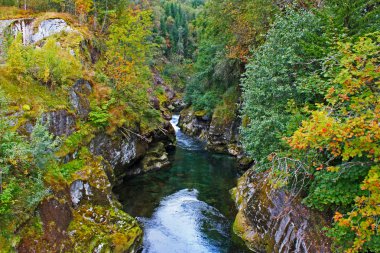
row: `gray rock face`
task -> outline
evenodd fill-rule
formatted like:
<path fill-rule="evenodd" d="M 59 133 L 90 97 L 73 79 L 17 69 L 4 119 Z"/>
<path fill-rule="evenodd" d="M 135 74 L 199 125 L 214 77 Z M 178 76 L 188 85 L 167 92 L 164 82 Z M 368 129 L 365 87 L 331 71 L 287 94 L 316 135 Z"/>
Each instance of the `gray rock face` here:
<path fill-rule="evenodd" d="M 91 141 L 90 146 L 90 151 L 96 155 L 100 155 L 109 162 L 114 169 L 114 171 L 116 178 L 120 179 L 126 175 L 131 174 L 128 171 L 128 167 L 138 160 L 142 158 L 145 154 L 148 147 L 148 143 L 133 136 L 127 138 L 120 133 L 117 133 L 112 137 L 106 134 L 99 134 Z"/>
<path fill-rule="evenodd" d="M 134 175 L 144 173 L 149 171 L 156 170 L 169 166 L 170 164 L 168 156 L 168 153 L 166 152 L 164 144 L 162 142 L 158 142 L 153 145 L 153 146 L 149 148 L 145 155 L 139 163 L 135 166 L 133 170 L 129 171 L 128 175 Z"/>
<path fill-rule="evenodd" d="M 111 192 L 110 188 L 105 187 L 104 189 L 100 189 L 92 186 L 89 182 L 80 180 L 75 180 L 70 186 L 70 196 L 72 204 L 75 208 L 87 201 L 92 204 L 107 205 L 112 205 L 112 199 Z M 96 182 L 90 182 L 94 184 Z M 110 185 L 107 186 L 110 187 Z"/>
<path fill-rule="evenodd" d="M 70 192 L 71 200 L 74 206 L 77 206 L 82 199 L 84 194 L 88 195 L 92 195 L 90 188 L 88 184 L 86 184 L 86 191 L 83 190 L 85 189 L 83 181 L 79 180 L 77 180 L 72 183 L 70 187 Z M 89 189 L 88 193 L 87 190 L 87 189 Z"/>
<path fill-rule="evenodd" d="M 75 115 L 69 113 L 68 111 L 64 110 L 56 110 L 58 111 L 53 111 L 47 112 L 42 114 L 41 118 L 43 124 L 46 124 L 50 132 L 56 136 L 67 136 L 71 134 L 75 131 L 75 127 L 76 121 Z"/>
<path fill-rule="evenodd" d="M 59 33 L 63 31 L 67 32 L 71 32 L 74 30 L 62 19 L 49 19 L 42 21 L 39 25 L 36 33 L 31 35 L 29 43 L 34 43 L 50 36 Z"/>
<path fill-rule="evenodd" d="M 70 32 L 75 31 L 62 19 L 51 19 L 43 20 L 39 25 L 36 32 L 34 33 L 34 19 L 17 19 L 12 21 L 10 25 L 12 34 L 15 35 L 22 33 L 23 37 L 23 42 L 25 45 L 34 43 L 44 39 L 55 34 L 65 31 L 66 32 Z"/>
<path fill-rule="evenodd" d="M 209 126 L 210 122 L 209 119 L 204 116 L 197 116 L 194 111 L 193 111 L 189 108 L 182 111 L 180 116 L 179 125 L 182 131 L 187 134 L 191 136 L 195 136 L 203 140 L 207 140 Z"/>
<path fill-rule="evenodd" d="M 24 45 L 32 44 L 42 40 L 48 37 L 61 32 L 75 32 L 75 30 L 68 25 L 64 20 L 59 18 L 43 20 L 38 26 L 35 33 L 35 20 L 32 18 L 27 18 L 23 19 L 18 19 L 0 20 L 0 64 L 4 63 L 4 44 L 7 33 L 15 36 L 20 33 L 22 34 L 22 40 Z"/>
<path fill-rule="evenodd" d="M 11 23 L 10 28 L 11 34 L 13 34 L 15 36 L 20 33 L 22 34 L 23 42 L 24 45 L 30 44 L 33 36 L 33 30 L 32 25 L 33 19 L 16 19 Z"/>
<path fill-rule="evenodd" d="M 238 156 L 242 151 L 238 146 L 239 131 L 240 121 L 236 118 L 232 119 L 228 122 L 226 122 L 222 119 L 215 117 L 213 117 L 209 127 L 208 136 L 208 140 L 207 147 L 211 150 L 219 152 L 230 153 L 231 155 Z"/>
<path fill-rule="evenodd" d="M 289 195 L 283 190 L 273 190 L 267 183 L 267 176 L 263 173 L 257 173 L 250 169 L 239 180 L 236 188 L 232 189 L 232 194 L 238 208 L 238 212 L 233 226 L 234 232 L 244 240 L 249 248 L 256 252 L 279 252 L 283 253 L 298 252 L 310 253 L 319 252 L 330 252 L 330 242 L 324 235 L 322 229 L 326 224 L 324 218 L 318 213 L 312 211 L 301 204 L 299 199 L 291 199 Z"/>
<path fill-rule="evenodd" d="M 85 119 L 87 118 L 90 111 L 90 103 L 88 97 L 92 92 L 92 87 L 90 83 L 86 80 L 82 79 L 79 79 L 73 86 L 70 90 L 70 101 L 73 108 L 76 112 L 76 113 L 80 118 Z"/>
<path fill-rule="evenodd" d="M 248 157 L 244 152 L 239 141 L 239 129 L 241 122 L 237 116 L 227 122 L 223 118 L 217 117 L 214 114 L 211 119 L 206 114 L 194 112 L 190 107 L 181 112 L 179 123 L 179 125 L 182 131 L 187 134 L 201 139 L 207 141 L 207 149 L 216 152 L 229 154 L 238 158 L 238 165 L 240 169 L 245 170 L 253 163 L 253 160 Z"/>

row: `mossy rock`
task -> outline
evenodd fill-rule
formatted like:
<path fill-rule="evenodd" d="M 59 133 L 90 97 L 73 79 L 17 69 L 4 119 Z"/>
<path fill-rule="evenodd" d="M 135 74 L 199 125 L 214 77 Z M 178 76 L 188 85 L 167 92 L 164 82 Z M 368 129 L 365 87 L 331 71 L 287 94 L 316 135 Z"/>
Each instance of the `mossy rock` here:
<path fill-rule="evenodd" d="M 83 205 L 74 214 L 74 218 L 70 225 L 68 233 L 71 235 L 71 239 L 73 242 L 75 252 L 92 252 L 96 249 L 100 252 L 135 252 L 141 245 L 143 232 L 136 220 L 124 212 L 114 207 L 108 207 L 87 205 Z"/>

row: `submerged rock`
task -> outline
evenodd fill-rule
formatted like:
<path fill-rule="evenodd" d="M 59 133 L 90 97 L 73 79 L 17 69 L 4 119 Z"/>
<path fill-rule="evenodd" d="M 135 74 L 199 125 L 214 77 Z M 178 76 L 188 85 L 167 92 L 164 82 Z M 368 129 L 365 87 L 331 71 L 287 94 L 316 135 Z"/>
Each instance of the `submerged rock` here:
<path fill-rule="evenodd" d="M 314 212 L 302 205 L 299 199 L 294 199 L 283 190 L 275 190 L 270 188 L 265 173 L 257 173 L 250 169 L 239 179 L 237 187 L 231 190 L 232 195 L 238 209 L 238 213 L 235 220 L 233 227 L 234 232 L 244 240 L 249 248 L 255 252 L 279 252 L 283 253 L 294 252 L 314 253 L 315 252 L 330 252 L 330 242 L 321 229 L 327 224 L 322 216 L 318 213 Z"/>

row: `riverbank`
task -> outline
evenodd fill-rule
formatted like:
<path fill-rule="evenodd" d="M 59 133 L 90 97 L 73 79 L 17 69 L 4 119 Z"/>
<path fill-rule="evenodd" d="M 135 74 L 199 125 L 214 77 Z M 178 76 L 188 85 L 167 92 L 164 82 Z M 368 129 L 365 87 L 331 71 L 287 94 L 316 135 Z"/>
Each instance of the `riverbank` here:
<path fill-rule="evenodd" d="M 160 252 L 167 253 L 169 248 L 171 252 L 222 252 L 241 253 L 250 252 L 239 238 L 232 233 L 232 223 L 236 214 L 236 209 L 228 191 L 237 184 L 238 173 L 236 166 L 236 161 L 233 157 L 204 150 L 205 143 L 183 133 L 177 126 L 178 116 L 173 116 L 172 125 L 176 129 L 177 143 L 177 149 L 170 155 L 171 167 L 127 179 L 119 186 L 115 187 L 114 191 L 123 205 L 123 210 L 135 217 L 141 222 L 144 232 L 143 252 Z"/>

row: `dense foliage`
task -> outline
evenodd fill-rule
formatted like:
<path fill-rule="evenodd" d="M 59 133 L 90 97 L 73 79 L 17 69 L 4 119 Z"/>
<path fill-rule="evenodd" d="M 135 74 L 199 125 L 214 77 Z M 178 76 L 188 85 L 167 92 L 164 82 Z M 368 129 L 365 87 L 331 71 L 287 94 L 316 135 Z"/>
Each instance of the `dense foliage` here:
<path fill-rule="evenodd" d="M 110 79 L 110 85 L 114 89 L 108 102 L 109 110 L 121 113 L 119 116 L 120 122 L 116 124 L 120 127 L 125 123 L 130 124 L 133 122 L 139 122 L 143 128 L 147 128 L 159 118 L 159 114 L 152 109 L 149 103 L 149 97 L 148 90 L 151 84 L 152 79 L 149 67 L 149 62 L 154 44 L 150 41 L 152 30 L 152 15 L 150 11 L 128 9 L 122 13 L 118 21 L 111 25 L 109 29 L 109 35 L 106 42 L 107 48 L 103 70 L 107 74 Z"/>
<path fill-rule="evenodd" d="M 169 83 L 177 90 L 182 91 L 188 79 L 192 72 L 197 43 L 196 17 L 203 6 L 203 0 L 191 0 L 187 1 L 169 0 L 162 0 L 155 2 L 153 0 L 153 8 L 154 24 L 153 33 L 154 41 L 158 47 L 155 56 L 153 60 L 157 69 L 161 72 L 165 82 Z"/>
<path fill-rule="evenodd" d="M 120 1 L 114 0 L 0 0 L 0 19 L 18 18 L 28 16 L 42 17 L 41 12 L 52 11 L 45 17 L 64 17 L 78 33 L 56 35 L 32 45 L 22 45 L 21 37 L 9 38 L 6 50 L 6 63 L 0 67 L 0 244 L 15 245 L 17 240 L 14 236 L 16 225 L 12 217 L 32 212 L 56 182 L 68 180 L 72 174 L 91 160 L 86 146 L 97 131 L 106 131 L 109 135 L 120 130 L 144 134 L 161 125 L 160 99 L 165 101 L 162 83 L 174 85 L 178 90 L 183 90 L 186 82 L 184 99 L 193 109 L 228 122 L 241 107 L 241 141 L 245 150 L 257 163 L 257 168 L 265 168 L 268 161 L 274 187 L 296 188 L 305 205 L 325 213 L 332 222 L 326 233 L 333 239 L 333 250 L 339 252 L 378 252 L 380 248 L 379 224 L 380 220 L 380 118 L 380 50 L 380 5 L 378 0 L 270 0 L 185 0 Z M 83 77 L 90 80 L 93 92 L 89 97 L 90 114 L 75 126 L 75 132 L 60 142 L 51 137 L 38 119 L 45 110 L 70 109 L 67 99 L 70 88 L 75 81 Z M 58 159 L 74 153 L 80 157 L 64 164 Z M 21 127 L 26 121 L 35 124 L 32 132 L 26 132 Z M 94 58 L 83 56 L 91 54 L 87 50 L 97 52 Z M 293 161 L 284 166 L 278 159 Z"/>
<path fill-rule="evenodd" d="M 379 179 L 379 122 L 379 41 L 378 26 L 379 3 L 368 1 L 328 1 L 317 8 L 306 9 L 295 6 L 285 8 L 281 14 L 277 15 L 263 45 L 254 50 L 242 79 L 243 97 L 243 113 L 242 141 L 246 150 L 258 163 L 257 168 L 265 168 L 269 158 L 271 166 L 271 174 L 276 187 L 291 185 L 299 188 L 295 192 L 302 191 L 306 205 L 329 214 L 334 224 L 328 231 L 334 242 L 333 247 L 335 251 L 360 252 L 378 252 L 380 238 L 378 225 L 380 216 Z M 278 157 L 287 157 L 293 161 L 286 166 L 282 163 L 275 162 Z"/>
<path fill-rule="evenodd" d="M 379 122 L 380 102 L 379 75 L 380 52 L 379 48 L 380 34 L 376 33 L 361 37 L 357 42 L 341 44 L 340 49 L 339 73 L 332 80 L 331 86 L 326 94 L 327 105 L 323 106 L 312 112 L 308 120 L 303 121 L 301 126 L 289 140 L 290 147 L 299 150 L 323 150 L 326 157 L 318 160 L 318 170 L 327 170 L 318 174 L 322 179 L 316 189 L 312 189 L 311 193 L 307 202 L 313 205 L 325 205 L 338 204 L 337 210 L 344 210 L 339 206 L 345 206 L 355 201 L 354 209 L 343 215 L 338 211 L 335 216 L 336 226 L 331 233 L 342 245 L 351 246 L 350 252 L 355 252 L 359 250 L 368 250 L 373 251 L 379 249 L 380 241 L 377 228 L 380 217 L 379 203 L 380 199 L 379 165 L 380 157 L 380 127 Z M 338 184 L 330 185 L 327 179 L 335 176 Z M 351 191 L 346 188 L 351 188 L 354 195 L 340 196 Z M 346 185 L 339 186 L 346 177 L 352 181 L 345 181 Z M 337 195 L 330 197 L 331 192 Z M 321 192 L 325 193 L 321 197 Z M 360 189 L 356 188 L 360 185 Z"/>
<path fill-rule="evenodd" d="M 203 10 L 197 18 L 197 25 L 199 41 L 198 44 L 198 51 L 195 66 L 195 74 L 189 82 L 186 88 L 186 102 L 193 105 L 196 110 L 205 110 L 210 114 L 218 104 L 219 106 L 224 93 L 231 87 L 237 87 L 239 82 L 240 75 L 244 70 L 244 66 L 250 53 L 250 49 L 254 48 L 262 43 L 266 30 L 268 29 L 277 8 L 272 1 L 262 1 L 260 0 L 248 1 L 213 0 L 207 2 Z M 260 12 L 254 12 L 255 9 L 260 9 Z"/>
<path fill-rule="evenodd" d="M 41 49 L 35 49 L 32 47 L 25 47 L 22 43 L 21 37 L 19 35 L 12 43 L 9 48 L 7 53 L 9 56 L 7 60 L 7 64 L 11 72 L 19 78 L 25 78 L 27 75 L 41 82 L 50 87 L 65 85 L 67 85 L 70 80 L 81 77 L 81 66 L 79 61 L 66 50 L 61 50 L 61 47 L 57 45 L 57 41 L 53 39 L 48 39 Z"/>
<path fill-rule="evenodd" d="M 49 189 L 45 184 L 43 178 L 47 172 L 48 166 L 55 163 L 55 159 L 54 152 L 57 147 L 57 142 L 52 140 L 52 137 L 47 131 L 43 125 L 37 124 L 34 129 L 29 138 L 24 137 L 13 131 L 9 121 L 4 117 L 7 112 L 7 99 L 1 89 L 0 92 L 0 104 L 1 108 L 0 115 L 0 232 L 1 230 L 0 241 L 6 250 L 6 239 L 10 241 L 14 240 L 13 232 L 16 228 L 15 215 L 19 215 L 36 207 L 43 198 L 49 194 Z"/>
<path fill-rule="evenodd" d="M 36 17 L 36 23 L 51 18 L 63 18 L 73 30 L 59 33 L 32 44 L 23 44 L 21 33 L 14 37 L 12 33 L 1 34 L 1 49 L 5 51 L 5 64 L 0 65 L 0 243 L 0 252 L 11 252 L 15 250 L 26 232 L 30 230 L 33 238 L 38 238 L 43 232 L 41 218 L 36 212 L 40 203 L 45 199 L 55 197 L 57 192 L 68 187 L 78 171 L 99 169 L 104 161 L 90 153 L 88 146 L 96 134 L 105 132 L 112 136 L 116 131 L 124 136 L 133 134 L 141 138 L 160 128 L 162 123 L 160 106 L 154 106 L 153 102 L 158 93 L 162 101 L 166 99 L 161 87 L 156 87 L 153 81 L 154 55 L 165 55 L 165 50 L 156 43 L 155 18 L 150 4 L 134 4 L 127 1 L 94 1 L 79 0 L 75 1 L 25 1 L 25 11 L 15 8 L 0 6 L 1 13 L 0 18 Z M 70 130 L 61 136 L 52 136 L 47 129 L 57 135 L 51 128 L 49 119 L 50 113 L 56 111 L 67 113 L 67 123 L 75 116 L 75 125 L 69 126 Z M 19 6 L 20 1 L 2 1 L 0 4 Z M 82 116 L 73 105 L 73 99 L 85 111 Z M 45 11 L 61 11 L 67 13 L 39 13 Z M 121 244 L 131 239 L 126 238 Z M 74 91 L 76 83 L 78 91 Z"/>
<path fill-rule="evenodd" d="M 290 11 L 283 16 L 278 16 L 263 45 L 256 50 L 246 70 L 242 84 L 244 91 L 244 101 L 243 114 L 249 118 L 249 124 L 243 129 L 244 143 L 246 149 L 257 160 L 265 159 L 269 154 L 278 150 L 281 146 L 281 137 L 290 132 L 299 119 L 294 117 L 294 112 L 301 109 L 306 105 L 320 100 L 325 88 L 322 82 L 318 82 L 323 63 L 321 59 L 325 53 L 323 47 L 327 45 L 327 39 L 323 39 L 323 33 L 321 29 L 321 22 L 319 18 L 308 12 L 300 12 Z"/>

